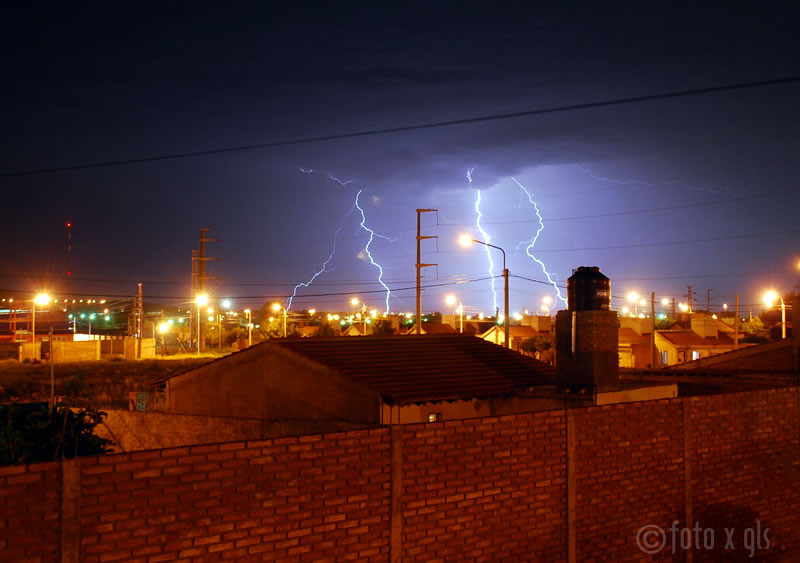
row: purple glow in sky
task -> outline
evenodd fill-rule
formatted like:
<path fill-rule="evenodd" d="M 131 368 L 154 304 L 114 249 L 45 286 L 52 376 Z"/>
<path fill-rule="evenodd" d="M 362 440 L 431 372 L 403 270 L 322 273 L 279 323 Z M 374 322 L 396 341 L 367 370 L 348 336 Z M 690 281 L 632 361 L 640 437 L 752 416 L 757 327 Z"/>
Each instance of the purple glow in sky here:
<path fill-rule="evenodd" d="M 796 284 L 800 237 L 797 190 L 800 82 L 516 118 L 146 162 L 46 172 L 58 168 L 470 118 L 800 75 L 800 42 L 790 13 L 719 4 L 691 5 L 501 6 L 413 3 L 315 6 L 254 4 L 164 7 L 108 6 L 101 10 L 64 8 L 62 13 L 16 7 L 0 51 L 6 73 L 1 108 L 3 123 L 0 174 L 5 212 L 0 228 L 0 290 L 66 290 L 64 222 L 73 221 L 73 293 L 130 295 L 142 281 L 148 301 L 188 301 L 192 251 L 203 226 L 223 242 L 209 248 L 216 292 L 243 307 L 294 296 L 291 308 L 346 309 L 353 295 L 377 310 L 412 310 L 414 280 L 416 207 L 440 210 L 423 218 L 423 234 L 439 236 L 423 245 L 425 268 L 423 310 L 444 310 L 444 295 L 456 292 L 468 311 L 492 313 L 496 302 L 492 279 L 458 284 L 488 276 L 487 254 L 481 248 L 463 249 L 455 242 L 462 231 L 476 233 L 476 195 L 480 194 L 480 229 L 508 254 L 512 310 L 537 309 L 546 295 L 561 307 L 553 281 L 560 287 L 578 265 L 598 265 L 611 280 L 615 297 L 631 291 L 682 300 L 691 284 L 703 306 L 710 287 L 715 310 L 739 295 L 759 310 L 763 289 L 790 290 Z M 357 194 L 363 214 L 349 213 Z"/>

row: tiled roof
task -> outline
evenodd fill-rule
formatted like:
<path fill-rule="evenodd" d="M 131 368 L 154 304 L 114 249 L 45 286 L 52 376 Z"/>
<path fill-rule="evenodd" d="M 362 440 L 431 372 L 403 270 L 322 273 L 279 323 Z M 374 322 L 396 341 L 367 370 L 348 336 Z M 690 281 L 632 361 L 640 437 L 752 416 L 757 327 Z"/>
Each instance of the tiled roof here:
<path fill-rule="evenodd" d="M 703 337 L 691 330 L 665 330 L 663 331 L 657 331 L 657 334 L 663 337 L 675 345 L 681 347 L 687 346 L 702 347 L 729 347 L 733 346 L 733 339 L 726 333 L 719 332 L 717 338 L 709 338 Z"/>
<path fill-rule="evenodd" d="M 625 344 L 634 344 L 646 342 L 649 342 L 650 338 L 650 335 L 640 335 L 630 328 L 624 327 L 619 329 L 619 342 Z"/>
<path fill-rule="evenodd" d="M 526 325 L 511 325 L 509 328 L 509 336 L 512 338 L 528 338 L 539 335 L 551 336 L 549 332 L 544 332 L 538 331 L 533 327 Z M 485 332 L 481 337 L 484 338 L 495 331 L 504 334 L 504 327 L 495 325 Z"/>
<path fill-rule="evenodd" d="M 551 383 L 555 380 L 555 368 L 544 363 L 471 336 L 457 335 L 410 335 L 404 338 L 382 337 L 320 339 L 271 340 L 269 345 L 276 345 L 327 367 L 363 383 L 379 392 L 389 401 L 402 404 L 446 400 L 481 398 L 510 395 L 515 389 Z"/>
<path fill-rule="evenodd" d="M 422 323 L 422 330 L 426 334 L 430 335 L 449 334 L 454 334 L 457 332 L 450 324 L 436 323 Z M 416 334 L 416 325 L 413 325 L 406 334 Z"/>

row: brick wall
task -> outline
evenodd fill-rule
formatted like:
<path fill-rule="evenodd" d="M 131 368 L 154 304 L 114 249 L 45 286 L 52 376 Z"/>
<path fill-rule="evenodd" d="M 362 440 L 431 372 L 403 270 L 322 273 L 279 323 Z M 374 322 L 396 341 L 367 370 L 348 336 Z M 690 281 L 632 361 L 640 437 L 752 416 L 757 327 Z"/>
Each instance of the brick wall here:
<path fill-rule="evenodd" d="M 316 435 L 251 442 L 239 442 L 150 451 L 82 459 L 82 500 L 81 513 L 83 562 L 145 558 L 149 561 L 171 561 L 207 558 L 236 560 L 259 559 L 267 551 L 270 558 L 314 559 L 325 558 L 336 559 L 352 552 L 365 560 L 385 561 L 388 557 L 389 450 L 386 429 L 320 436 Z"/>
<path fill-rule="evenodd" d="M 494 561 L 554 560 L 562 556 L 566 542 L 565 518 L 566 476 L 566 438 L 563 412 L 534 414 L 404 426 L 402 434 L 403 460 L 403 560 L 480 559 Z"/>
<path fill-rule="evenodd" d="M 0 467 L 0 561 L 58 561 L 60 501 L 60 478 L 58 462 Z"/>
<path fill-rule="evenodd" d="M 567 560 L 570 553 L 579 561 L 651 559 L 637 548 L 636 533 L 644 526 L 660 526 L 667 544 L 657 557 L 663 560 L 684 560 L 680 548 L 673 554 L 670 527 L 691 528 L 696 524 L 714 531 L 714 549 L 695 549 L 695 561 L 748 556 L 751 547 L 761 559 L 798 556 L 800 544 L 800 389 L 792 388 L 435 423 L 268 440 L 214 444 L 84 458 L 76 463 L 51 463 L 0 468 L 0 560 L 47 560 L 79 554 L 82 561 L 250 560 L 271 559 L 451 560 L 472 559 L 491 561 Z M 761 552 L 754 536 L 746 544 L 745 531 L 760 526 Z M 725 554 L 726 528 L 734 529 L 734 549 Z M 70 536 L 72 514 L 80 525 Z"/>
<path fill-rule="evenodd" d="M 585 562 L 600 554 L 612 561 L 629 561 L 644 556 L 635 544 L 636 532 L 645 525 L 657 525 L 667 530 L 675 519 L 683 522 L 684 488 L 682 404 L 679 399 L 598 407 L 571 411 L 575 426 L 575 439 L 577 559 Z"/>
<path fill-rule="evenodd" d="M 702 527 L 715 529 L 715 537 L 722 539 L 726 537 L 724 528 L 735 529 L 733 550 L 716 549 L 702 552 L 701 560 L 718 559 L 721 551 L 732 551 L 743 560 L 750 555 L 743 532 L 758 522 L 762 530 L 769 528 L 770 549 L 758 555 L 784 551 L 800 553 L 800 461 L 798 435 L 800 420 L 798 413 L 798 389 L 722 395 L 688 399 L 685 403 L 692 431 L 689 435 L 693 519 L 700 522 Z"/>

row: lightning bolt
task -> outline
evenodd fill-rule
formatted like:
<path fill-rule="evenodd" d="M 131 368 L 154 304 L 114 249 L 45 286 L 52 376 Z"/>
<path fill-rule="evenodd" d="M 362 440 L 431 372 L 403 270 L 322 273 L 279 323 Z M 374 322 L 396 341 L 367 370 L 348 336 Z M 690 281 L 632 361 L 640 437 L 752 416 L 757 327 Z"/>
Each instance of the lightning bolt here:
<path fill-rule="evenodd" d="M 333 239 L 332 249 L 327 259 L 323 262 L 321 266 L 308 281 L 299 283 L 294 287 L 292 295 L 288 298 L 286 306 L 287 312 L 291 308 L 293 300 L 295 297 L 299 288 L 302 287 L 306 288 L 310 286 L 318 276 L 327 271 L 328 264 L 331 262 L 335 254 L 338 236 L 348 218 L 352 213 L 356 206 L 354 204 L 348 211 L 342 219 L 339 226 L 335 232 Z"/>
<path fill-rule="evenodd" d="M 304 174 L 311 174 L 315 171 L 312 169 L 305 169 L 301 167 L 298 167 L 299 171 Z"/>
<path fill-rule="evenodd" d="M 535 256 L 532 251 L 544 227 L 543 219 L 538 206 L 531 193 L 515 178 L 511 178 L 523 191 L 527 195 L 529 202 L 533 205 L 539 224 L 537 231 L 529 240 L 520 242 L 517 246 L 518 249 L 521 245 L 526 245 L 526 254 L 534 261 L 539 264 L 548 281 L 554 287 L 558 299 L 562 300 L 566 306 L 567 300 L 561 294 L 560 288 L 556 285 L 557 275 L 549 273 L 544 263 Z"/>
<path fill-rule="evenodd" d="M 603 182 L 609 182 L 624 186 L 638 185 L 653 188 L 660 186 L 668 186 L 666 187 L 677 186 L 682 187 L 690 191 L 705 191 L 717 195 L 724 191 L 729 195 L 736 198 L 742 197 L 750 191 L 750 185 L 738 194 L 727 188 L 721 188 L 717 189 L 705 187 L 697 187 L 678 180 L 662 181 L 663 180 L 648 181 L 636 179 L 626 180 L 622 180 L 606 177 L 596 175 L 589 170 L 577 164 L 575 166 L 582 172 L 594 179 Z"/>
<path fill-rule="evenodd" d="M 369 239 L 364 250 L 372 265 L 374 265 L 379 271 L 378 279 L 379 283 L 383 286 L 386 291 L 385 303 L 386 307 L 385 313 L 389 314 L 389 303 L 391 294 L 391 290 L 382 280 L 384 272 L 382 266 L 375 261 L 369 249 L 375 237 L 382 238 L 386 240 L 393 241 L 393 240 L 382 235 L 376 234 L 373 230 L 366 226 L 366 217 L 364 211 L 359 204 L 359 198 L 363 190 L 359 190 L 356 196 L 354 206 L 358 209 L 361 214 L 362 220 L 359 226 L 369 233 Z"/>
<path fill-rule="evenodd" d="M 488 244 L 492 241 L 489 235 L 481 225 L 482 213 L 480 209 L 481 197 L 481 190 L 476 188 L 476 199 L 474 207 L 477 215 L 476 222 L 476 226 L 482 237 L 484 242 Z M 493 298 L 493 303 L 494 311 L 498 311 L 497 298 L 497 292 L 495 288 L 494 267 L 494 262 L 489 247 L 484 245 L 485 252 L 489 263 L 489 275 L 491 279 L 491 287 Z M 473 168 L 466 170 L 466 174 L 471 190 Z"/>

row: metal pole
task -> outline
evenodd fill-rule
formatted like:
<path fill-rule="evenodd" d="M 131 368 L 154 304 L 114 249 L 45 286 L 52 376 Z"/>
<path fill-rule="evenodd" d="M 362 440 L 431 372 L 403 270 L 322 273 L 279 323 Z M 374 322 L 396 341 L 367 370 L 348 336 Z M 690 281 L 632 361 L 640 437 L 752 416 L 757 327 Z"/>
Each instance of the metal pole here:
<path fill-rule="evenodd" d="M 417 209 L 417 225 L 416 248 L 416 313 L 415 326 L 417 335 L 421 335 L 421 211 Z"/>
<path fill-rule="evenodd" d="M 420 336 L 422 327 L 421 296 L 421 268 L 435 265 L 437 264 L 425 264 L 421 263 L 421 240 L 425 239 L 438 238 L 435 236 L 421 236 L 421 213 L 439 211 L 436 209 L 416 209 L 417 217 L 417 238 L 416 236 L 417 246 L 416 275 L 416 334 Z"/>
<path fill-rule="evenodd" d="M 464 334 L 463 333 L 463 320 L 464 314 L 463 303 L 462 305 L 460 301 L 459 303 L 460 313 L 460 333 Z"/>
<path fill-rule="evenodd" d="M 55 407 L 54 382 L 54 364 L 55 358 L 54 354 L 53 337 L 53 328 L 51 325 L 49 332 L 50 359 L 50 381 L 51 385 L 50 404 L 51 409 Z"/>
<path fill-rule="evenodd" d="M 651 318 L 653 325 L 651 330 L 650 339 L 650 369 L 655 369 L 655 362 L 657 355 L 656 353 L 655 342 L 655 293 L 651 291 Z"/>
<path fill-rule="evenodd" d="M 284 306 L 283 313 L 283 334 L 284 340 L 287 336 L 287 312 L 285 307 Z"/>
<path fill-rule="evenodd" d="M 218 352 L 222 353 L 221 352 L 222 347 L 221 344 L 222 340 L 221 321 L 221 315 L 219 312 L 217 315 L 218 324 L 217 322 L 218 334 Z"/>
<path fill-rule="evenodd" d="M 780 297 L 781 301 L 781 315 L 782 323 L 781 321 L 782 331 L 782 339 L 786 339 L 786 312 L 785 303 L 782 297 Z"/>
<path fill-rule="evenodd" d="M 505 253 L 503 250 L 504 266 L 503 274 L 504 278 L 504 329 L 505 347 L 510 349 L 510 328 L 509 305 L 509 272 L 505 265 Z"/>
<path fill-rule="evenodd" d="M 252 346 L 252 326 L 251 317 L 251 313 L 248 309 L 247 315 L 248 325 L 248 347 Z"/>
<path fill-rule="evenodd" d="M 34 354 L 35 352 L 35 314 L 36 302 L 35 297 L 32 303 L 32 321 L 31 326 L 32 338 L 32 342 L 34 345 Z"/>

